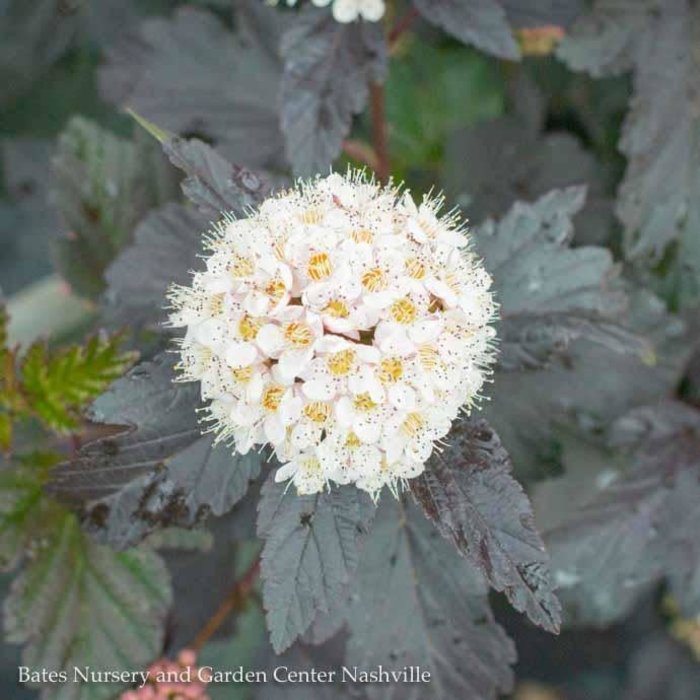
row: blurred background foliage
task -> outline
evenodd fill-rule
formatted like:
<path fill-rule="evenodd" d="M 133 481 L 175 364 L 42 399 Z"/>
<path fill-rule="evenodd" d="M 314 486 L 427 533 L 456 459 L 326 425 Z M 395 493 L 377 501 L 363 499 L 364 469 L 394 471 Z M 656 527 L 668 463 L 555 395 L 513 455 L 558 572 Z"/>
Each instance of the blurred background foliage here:
<path fill-rule="evenodd" d="M 89 324 L 94 300 L 102 290 L 102 272 L 130 240 L 136 225 L 151 208 L 180 197 L 177 174 L 133 120 L 103 98 L 100 76 L 107 56 L 127 34 L 149 18 L 170 17 L 183 2 L 167 0 L 0 0 L 0 286 L 12 309 L 15 339 L 27 340 L 41 333 L 53 333 L 54 340 L 75 336 Z M 616 146 L 632 90 L 628 76 L 595 80 L 567 69 L 549 53 L 528 56 L 519 64 L 502 61 L 457 43 L 423 24 L 395 43 L 385 90 L 393 175 L 420 193 L 436 186 L 475 223 L 502 214 L 516 199 L 532 200 L 555 187 L 585 183 L 590 188 L 587 203 L 576 219 L 576 243 L 604 245 L 619 251 L 621 233 L 613 213 L 615 192 L 626 164 Z M 517 700 L 617 700 L 624 698 L 687 700 L 700 697 L 700 667 L 689 651 L 668 632 L 668 613 L 651 594 L 627 620 L 604 630 L 565 631 L 558 639 L 534 629 L 497 600 L 494 605 L 519 650 Z M 188 115 L 172 119 L 235 158 L 238 144 L 210 126 L 211 101 L 235 102 L 226 85 L 214 83 L 198 102 L 183 106 Z M 564 460 L 575 475 L 577 463 L 591 470 L 600 454 L 585 444 L 564 438 L 551 448 L 551 473 L 558 473 Z M 15 683 L 20 648 L 0 644 L 0 697 L 22 700 L 36 695 Z M 260 624 L 244 615 L 238 623 L 250 631 L 251 647 L 231 649 L 224 640 L 206 648 L 203 663 L 248 662 Z M 197 4 L 226 32 L 234 30 L 234 14 L 228 0 L 198 0 Z M 547 486 L 533 496 L 544 521 L 556 522 L 555 501 L 565 509 L 566 496 Z M 366 115 L 358 117 L 352 138 L 368 138 L 370 127 Z M 284 175 L 273 157 L 264 164 L 274 177 Z M 211 689 L 213 699 L 232 697 L 226 687 Z M 263 77 L 254 74 L 253 80 L 274 80 L 274 60 Z M 204 74 L 218 56 L 201 56 Z M 56 267 L 70 279 L 73 286 L 54 276 Z M 5 597 L 7 581 L 1 578 L 0 599 Z M 153 41 L 165 41 L 151 24 Z M 673 303 L 674 293 L 662 287 L 668 301 Z M 688 394 L 700 391 L 691 381 Z M 90 245 L 73 245 L 81 237 Z"/>

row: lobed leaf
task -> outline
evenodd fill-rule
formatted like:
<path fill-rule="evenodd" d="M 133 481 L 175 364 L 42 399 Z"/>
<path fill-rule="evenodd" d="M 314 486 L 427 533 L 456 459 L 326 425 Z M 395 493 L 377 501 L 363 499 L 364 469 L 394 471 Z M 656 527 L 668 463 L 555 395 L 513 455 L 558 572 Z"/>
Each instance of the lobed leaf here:
<path fill-rule="evenodd" d="M 585 70 L 596 76 L 632 70 L 634 75 L 634 91 L 619 147 L 628 160 L 625 176 L 618 193 L 617 214 L 624 227 L 624 250 L 626 258 L 642 269 L 654 268 L 665 256 L 670 258 L 665 277 L 675 304 L 692 305 L 700 298 L 700 181 L 697 176 L 700 166 L 699 134 L 700 126 L 697 104 L 697 76 L 700 71 L 700 57 L 694 49 L 700 37 L 700 9 L 686 0 L 670 0 L 660 3 L 649 0 L 598 0 L 591 11 L 574 24 L 571 36 L 560 46 L 560 56 L 574 69 Z"/>
<path fill-rule="evenodd" d="M 584 0 L 539 0 L 536 4 L 528 0 L 501 0 L 509 21 L 514 26 L 520 28 L 527 27 L 527 28 L 547 26 L 555 26 L 568 27 L 584 9 Z"/>
<path fill-rule="evenodd" d="M 572 218 L 583 206 L 585 195 L 583 188 L 572 187 L 562 190 L 554 190 L 532 204 L 516 203 L 498 224 L 489 219 L 474 232 L 473 239 L 477 252 L 483 256 L 485 266 L 494 279 L 494 285 L 501 308 L 499 368 L 507 371 L 542 367 L 564 353 L 573 340 L 583 337 L 605 345 L 620 352 L 643 352 L 645 347 L 635 336 L 616 323 L 623 315 L 628 300 L 616 278 L 617 272 L 610 252 L 604 248 L 589 246 L 570 249 L 568 245 L 573 234 Z"/>
<path fill-rule="evenodd" d="M 633 466 L 598 492 L 592 499 L 546 536 L 562 600 L 576 620 L 606 624 L 623 616 L 644 591 L 670 575 L 680 602 L 688 614 L 696 615 L 699 609 L 688 610 L 686 603 L 699 601 L 695 573 L 700 566 L 700 550 L 696 536 L 700 522 L 700 412 L 690 407 L 671 400 L 636 409 L 615 423 L 612 434 L 614 443 L 632 450 Z"/>
<path fill-rule="evenodd" d="M 107 313 L 111 323 L 118 324 L 129 323 L 133 325 L 141 324 L 162 331 L 167 315 L 165 309 L 165 294 L 171 283 L 184 285 L 190 282 L 191 271 L 197 267 L 198 255 L 202 251 L 203 235 L 209 224 L 208 220 L 193 210 L 178 204 L 170 203 L 159 209 L 150 212 L 134 231 L 134 243 L 125 249 L 106 270 L 105 277 L 107 288 L 104 299 Z"/>
<path fill-rule="evenodd" d="M 198 135 L 212 140 L 226 157 L 250 167 L 273 167 L 281 165 L 283 148 L 276 106 L 281 68 L 277 48 L 283 18 L 279 12 L 256 0 L 239 0 L 234 10 L 238 29 L 234 34 L 211 12 L 191 7 L 179 7 L 171 18 L 154 18 L 142 23 L 138 31 L 130 33 L 106 52 L 106 62 L 99 72 L 100 89 L 104 98 L 113 103 L 130 107 L 155 123 L 180 135 Z"/>
<path fill-rule="evenodd" d="M 272 677 L 275 668 L 282 666 L 302 672 L 316 672 L 319 676 L 323 673 L 334 673 L 332 681 L 309 683 L 292 683 L 272 682 L 260 684 L 254 695 L 255 700 L 350 700 L 350 698 L 365 697 L 361 690 L 347 682 L 340 680 L 340 670 L 344 663 L 343 652 L 343 645 L 335 640 L 322 646 L 309 646 L 297 644 L 280 656 L 269 653 L 266 665 L 268 674 Z"/>
<path fill-rule="evenodd" d="M 267 613 L 267 623 L 273 648 L 279 654 L 308 629 L 318 611 L 328 612 L 342 595 L 358 564 L 360 543 L 366 533 L 374 510 L 368 496 L 350 485 L 317 494 L 301 496 L 289 491 L 284 483 L 275 483 L 272 474 L 262 489 L 258 519 L 258 533 L 265 541 L 262 556 L 263 603 Z"/>
<path fill-rule="evenodd" d="M 648 349 L 643 353 L 620 353 L 586 336 L 573 341 L 560 362 L 551 363 L 544 368 L 522 372 L 498 371 L 488 391 L 489 401 L 484 403 L 482 413 L 508 447 L 519 480 L 525 480 L 550 476 L 559 469 L 562 440 L 573 432 L 589 437 L 602 434 L 616 418 L 632 409 L 672 393 L 681 379 L 690 349 L 684 324 L 667 310 L 663 302 L 647 291 L 628 284 L 625 289 L 631 302 L 625 323 Z"/>
<path fill-rule="evenodd" d="M 464 43 L 471 44 L 482 50 L 502 58 L 518 60 L 520 53 L 508 22 L 503 4 L 498 0 L 415 0 L 415 7 L 426 20 L 438 26 Z"/>
<path fill-rule="evenodd" d="M 22 663 L 33 669 L 64 670 L 72 682 L 74 667 L 87 667 L 107 671 L 131 671 L 145 667 L 159 655 L 162 647 L 166 614 L 171 602 L 170 582 L 165 566 L 156 554 L 141 550 L 119 553 L 93 543 L 80 529 L 74 515 L 66 514 L 55 525 L 53 535 L 47 543 L 36 551 L 33 559 L 14 582 L 4 604 L 5 630 L 8 641 L 24 645 Z M 111 698 L 119 687 L 114 684 L 87 684 L 70 682 L 46 687 L 42 697 L 66 700 L 97 700 Z"/>
<path fill-rule="evenodd" d="M 0 457 L 0 570 L 5 571 L 15 568 L 46 516 L 47 504 L 42 501 L 44 471 L 34 464 L 30 466 L 8 463 Z"/>
<path fill-rule="evenodd" d="M 177 191 L 173 174 L 167 170 L 161 156 L 138 148 L 136 144 L 125 140 L 80 117 L 74 117 L 59 138 L 57 152 L 53 160 L 54 176 L 51 197 L 68 232 L 54 242 L 56 262 L 60 271 L 79 295 L 95 298 L 102 292 L 104 271 L 113 258 L 130 239 L 135 225 L 151 207 L 172 198 Z"/>
<path fill-rule="evenodd" d="M 37 341 L 28 348 L 20 364 L 22 390 L 30 409 L 50 428 L 59 432 L 69 432 L 78 426 L 81 409 L 101 393 L 109 383 L 123 374 L 136 358 L 135 353 L 120 351 L 121 339 L 117 336 L 94 335 L 83 345 L 71 346 L 50 352 L 45 341 Z"/>
<path fill-rule="evenodd" d="M 343 140 L 349 133 L 353 116 L 363 111 L 368 95 L 368 81 L 379 82 L 383 80 L 386 67 L 385 45 L 380 25 L 376 23 L 356 22 L 345 24 L 337 22 L 326 9 L 310 7 L 304 9 L 286 30 L 282 37 L 281 52 L 285 64 L 281 85 L 281 126 L 285 139 L 287 156 L 296 174 L 307 176 L 326 171 L 341 151 Z"/>
<path fill-rule="evenodd" d="M 448 138 L 446 149 L 445 187 L 448 198 L 453 201 L 468 200 L 462 207 L 469 221 L 480 222 L 489 217 L 502 217 L 516 200 L 533 201 L 553 190 L 585 184 L 587 196 L 582 208 L 572 216 L 576 243 L 593 244 L 607 243 L 614 217 L 614 203 L 607 193 L 606 181 L 610 179 L 609 174 L 600 162 L 572 134 L 562 131 L 541 133 L 542 123 L 528 124 L 513 116 L 509 116 L 454 131 Z M 465 165 L 465 153 L 468 157 Z"/>
<path fill-rule="evenodd" d="M 363 550 L 348 616 L 349 637 L 346 665 L 366 669 L 382 666 L 388 670 L 400 670 L 407 666 L 415 665 L 431 673 L 429 693 L 434 700 L 462 697 L 477 700 L 495 700 L 499 692 L 507 693 L 512 686 L 513 676 L 510 666 L 515 660 L 515 651 L 512 643 L 492 616 L 483 580 L 478 572 L 462 558 L 455 556 L 454 550 L 412 505 L 404 505 L 385 497 L 380 503 L 372 532 Z M 419 684 L 395 684 L 367 686 L 369 696 L 390 700 L 397 698 L 412 700 L 425 697 L 425 688 Z"/>
<path fill-rule="evenodd" d="M 448 445 L 441 451 L 434 451 L 423 473 L 409 482 L 415 499 L 443 536 L 452 541 L 460 553 L 479 569 L 496 590 L 504 592 L 515 608 L 527 614 L 531 621 L 549 631 L 558 633 L 561 620 L 561 608 L 554 594 L 544 545 L 535 525 L 530 501 L 520 485 L 511 475 L 512 464 L 498 437 L 484 420 L 468 419 L 456 424 L 446 439 Z"/>
<path fill-rule="evenodd" d="M 194 203 L 201 212 L 211 220 L 218 220 L 224 212 L 239 214 L 264 199 L 269 192 L 269 184 L 255 173 L 237 165 L 233 165 L 227 161 L 215 150 L 203 142 L 196 139 L 189 140 L 177 138 L 173 138 L 163 142 L 163 149 L 173 164 L 185 172 L 187 176 L 181 186 L 187 198 Z"/>
<path fill-rule="evenodd" d="M 232 449 L 224 445 L 215 445 L 211 436 L 202 434 L 197 421 L 198 386 L 174 382 L 173 359 L 161 354 L 150 362 L 142 363 L 114 383 L 110 389 L 93 404 L 89 417 L 98 422 L 124 428 L 119 434 L 99 439 L 84 446 L 77 456 L 54 469 L 48 488 L 52 494 L 70 503 L 81 505 L 86 527 L 101 540 L 119 548 L 133 545 L 157 527 L 176 525 L 190 527 L 210 514 L 222 515 L 245 495 L 249 484 L 260 472 L 262 457 L 256 453 L 234 456 Z"/>

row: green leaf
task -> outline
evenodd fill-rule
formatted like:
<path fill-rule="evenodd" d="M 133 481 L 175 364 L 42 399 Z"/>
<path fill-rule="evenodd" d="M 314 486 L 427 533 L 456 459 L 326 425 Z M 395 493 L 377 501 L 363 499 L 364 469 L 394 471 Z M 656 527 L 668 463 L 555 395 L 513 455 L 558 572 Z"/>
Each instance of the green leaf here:
<path fill-rule="evenodd" d="M 560 47 L 560 56 L 574 69 L 585 70 L 596 76 L 613 74 L 630 69 L 634 72 L 634 93 L 619 145 L 628 160 L 627 170 L 619 190 L 617 213 L 624 227 L 624 250 L 626 258 L 643 270 L 655 269 L 660 263 L 664 263 L 659 271 L 665 279 L 667 297 L 679 306 L 693 306 L 700 298 L 700 127 L 696 90 L 700 58 L 695 48 L 700 40 L 700 8 L 684 0 L 672 0 L 662 3 L 645 0 L 597 0 L 592 11 L 574 25 L 571 35 Z"/>
<path fill-rule="evenodd" d="M 41 531 L 46 530 L 46 521 L 50 519 L 51 505 L 44 499 L 43 484 L 45 480 L 46 469 L 35 463 L 25 464 L 6 464 L 0 457 L 0 570 L 8 570 L 14 568 L 26 551 L 31 540 L 39 535 Z"/>
<path fill-rule="evenodd" d="M 94 670 L 131 671 L 143 669 L 160 654 L 164 636 L 164 624 L 172 597 L 169 578 L 162 560 L 155 553 L 143 550 L 116 553 L 91 541 L 80 529 L 74 515 L 66 514 L 55 526 L 52 538 L 34 552 L 34 556 L 13 584 L 4 607 L 6 636 L 10 642 L 24 645 L 22 663 L 33 669 L 66 670 L 71 681 L 74 667 L 90 666 Z M 65 700 L 100 700 L 113 697 L 120 687 L 114 684 L 86 684 L 70 682 L 47 688 L 44 697 Z"/>
<path fill-rule="evenodd" d="M 390 497 L 384 497 L 380 503 L 374 525 L 362 552 L 361 561 L 355 580 L 348 620 L 350 633 L 346 666 L 374 670 L 380 663 L 385 669 L 399 671 L 412 664 L 431 673 L 429 697 L 434 700 L 465 698 L 476 700 L 495 700 L 499 692 L 507 693 L 512 686 L 513 676 L 510 666 L 515 660 L 515 647 L 494 619 L 489 606 L 486 587 L 479 573 L 461 558 L 412 504 L 402 505 Z M 414 700 L 426 697 L 426 686 L 418 684 L 367 685 L 368 693 L 372 698 Z"/>
<path fill-rule="evenodd" d="M 493 118 L 502 114 L 504 107 L 504 85 L 494 63 L 475 51 L 453 46 L 437 47 L 419 40 L 409 42 L 399 60 L 390 62 L 386 88 L 386 107 L 392 156 L 392 169 L 401 180 L 420 167 L 439 167 L 445 158 L 447 137 L 454 129 L 475 124 L 480 120 Z M 460 153 L 459 164 L 464 168 L 465 160 Z"/>
<path fill-rule="evenodd" d="M 263 487 L 259 506 L 258 533 L 265 541 L 262 557 L 263 602 L 267 613 L 267 623 L 273 647 L 278 654 L 291 645 L 294 640 L 308 629 L 318 611 L 328 611 L 345 589 L 358 563 L 360 541 L 366 533 L 374 509 L 367 495 L 350 486 L 334 488 L 328 492 L 300 497 L 281 483 L 276 483 L 272 474 Z"/>
<path fill-rule="evenodd" d="M 7 328 L 9 320 L 9 316 L 4 301 L 0 295 L 0 363 L 4 362 L 7 350 L 8 339 Z"/>
<path fill-rule="evenodd" d="M 281 53 L 284 59 L 284 69 L 281 86 L 281 127 L 285 138 L 287 155 L 296 174 L 308 176 L 327 171 L 332 162 L 341 152 L 343 140 L 349 133 L 353 117 L 364 109 L 368 96 L 368 82 L 382 82 L 386 67 L 386 52 L 383 32 L 377 23 L 356 22 L 345 24 L 337 22 L 325 8 L 307 7 L 290 23 L 281 39 Z"/>
<path fill-rule="evenodd" d="M 57 230 L 57 218 L 47 199 L 50 176 L 50 158 L 53 145 L 48 139 L 14 137 L 0 139 L 0 148 L 4 185 L 8 197 L 7 201 L 0 200 L 0 243 L 3 247 L 3 254 L 0 266 L 0 277 L 4 294 L 13 294 L 53 271 L 47 251 L 51 235 Z M 4 125 L 7 117 L 3 112 L 2 120 Z M 34 109 L 42 110 L 40 106 L 33 105 Z"/>
<path fill-rule="evenodd" d="M 13 354 L 9 352 L 7 345 L 7 332 L 8 316 L 6 308 L 0 296 L 0 452 L 8 450 L 12 441 L 13 426 L 11 415 L 5 411 L 12 405 L 14 392 L 11 385 L 15 370 L 15 363 Z"/>
<path fill-rule="evenodd" d="M 150 208 L 177 196 L 177 180 L 155 146 L 148 148 L 121 138 L 80 117 L 74 117 L 59 139 L 58 150 L 53 162 L 54 172 L 52 199 L 59 211 L 68 233 L 54 243 L 58 268 L 78 294 L 93 298 L 102 291 L 104 269 L 131 238 L 134 227 Z"/>
<path fill-rule="evenodd" d="M 434 452 L 421 475 L 410 481 L 410 488 L 417 502 L 444 537 L 453 542 L 459 552 L 480 570 L 495 589 L 504 592 L 516 609 L 526 613 L 532 622 L 551 632 L 558 632 L 561 620 L 561 608 L 554 594 L 545 547 L 535 525 L 530 501 L 520 485 L 511 475 L 512 464 L 498 437 L 484 420 L 463 420 L 455 425 L 446 439 L 447 446 L 440 452 Z"/>
<path fill-rule="evenodd" d="M 59 432 L 69 432 L 78 426 L 80 410 L 106 389 L 110 382 L 119 377 L 136 358 L 135 353 L 120 351 L 121 339 L 117 336 L 108 337 L 97 335 L 90 338 L 83 346 L 76 346 L 50 351 L 44 341 L 37 341 L 30 346 L 22 360 L 20 368 L 22 389 L 30 409 L 50 428 Z"/>

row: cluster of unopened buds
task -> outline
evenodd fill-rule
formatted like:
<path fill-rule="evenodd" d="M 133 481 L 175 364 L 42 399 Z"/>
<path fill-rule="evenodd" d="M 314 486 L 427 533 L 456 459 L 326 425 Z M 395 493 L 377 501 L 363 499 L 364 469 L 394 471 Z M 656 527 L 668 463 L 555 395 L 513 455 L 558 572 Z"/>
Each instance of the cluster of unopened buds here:
<path fill-rule="evenodd" d="M 223 218 L 209 235 L 205 271 L 195 273 L 191 285 L 171 288 L 171 325 L 187 329 L 180 346 L 182 379 L 199 381 L 213 429 L 220 439 L 230 441 L 239 453 L 270 443 L 281 466 L 276 479 L 293 481 L 299 494 L 320 492 L 331 482 L 355 484 L 375 497 L 385 484 L 395 492 L 399 483 L 422 472 L 436 442 L 445 437 L 461 409 L 472 407 L 487 376 L 493 355 L 495 305 L 490 291 L 491 279 L 468 247 L 468 237 L 456 215 L 439 216 L 441 200 L 425 197 L 418 206 L 408 192 L 366 180 L 362 174 L 351 173 L 315 179 L 267 199 L 245 219 Z"/>
<path fill-rule="evenodd" d="M 326 7 L 332 3 L 332 13 L 335 20 L 341 23 L 350 23 L 360 19 L 372 22 L 376 22 L 382 18 L 385 12 L 385 4 L 384 0 L 311 0 L 312 4 L 318 7 Z M 288 6 L 293 6 L 297 4 L 297 0 L 284 0 Z M 267 0 L 272 4 L 277 5 L 280 0 Z"/>
<path fill-rule="evenodd" d="M 211 700 L 206 692 L 206 683 L 199 677 L 203 675 L 198 673 L 196 667 L 196 653 L 190 650 L 184 650 L 179 653 L 177 660 L 161 659 L 152 664 L 148 670 L 148 680 L 142 687 L 122 693 L 119 700 Z"/>

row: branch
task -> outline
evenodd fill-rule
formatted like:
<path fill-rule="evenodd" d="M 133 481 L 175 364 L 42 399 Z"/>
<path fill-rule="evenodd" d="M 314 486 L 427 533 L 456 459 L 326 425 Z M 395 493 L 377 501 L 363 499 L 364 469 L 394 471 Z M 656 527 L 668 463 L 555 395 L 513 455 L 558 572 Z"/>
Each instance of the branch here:
<path fill-rule="evenodd" d="M 378 159 L 372 147 L 362 141 L 354 139 L 349 139 L 343 142 L 343 150 L 345 154 L 351 158 L 368 166 L 371 170 L 376 171 L 378 166 Z"/>
<path fill-rule="evenodd" d="M 232 612 L 240 609 L 252 590 L 260 570 L 260 557 L 258 556 L 253 561 L 246 572 L 236 582 L 217 610 L 209 619 L 188 647 L 198 653 L 210 638 L 214 635 Z"/>
<path fill-rule="evenodd" d="M 390 51 L 392 51 L 403 34 L 408 30 L 409 30 L 413 22 L 418 16 L 418 10 L 412 5 L 399 19 L 387 35 L 387 42 Z"/>

